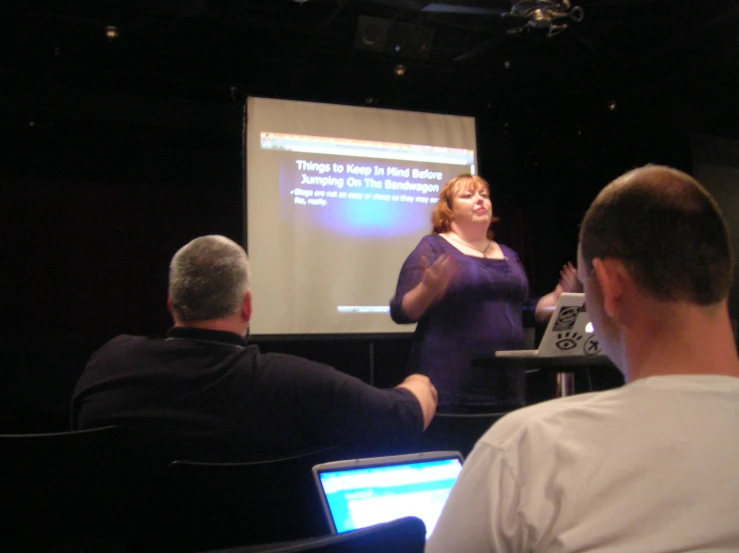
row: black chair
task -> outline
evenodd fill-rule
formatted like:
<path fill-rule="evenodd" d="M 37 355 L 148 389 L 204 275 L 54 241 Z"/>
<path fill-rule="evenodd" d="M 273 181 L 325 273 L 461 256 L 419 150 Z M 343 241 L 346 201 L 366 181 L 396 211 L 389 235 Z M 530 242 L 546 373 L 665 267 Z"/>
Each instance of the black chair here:
<path fill-rule="evenodd" d="M 459 451 L 466 459 L 477 441 L 497 420 L 504 416 L 508 412 L 482 413 L 451 413 L 437 412 L 432 421 L 422 436 L 419 448 L 420 451 Z"/>
<path fill-rule="evenodd" d="M 231 463 L 200 462 L 179 460 L 169 464 L 159 513 L 151 518 L 148 529 L 132 546 L 132 550 L 144 552 L 190 552 L 244 545 L 282 541 L 326 534 L 329 530 L 312 474 L 313 465 L 338 458 L 335 448 L 327 448 L 294 456 L 255 462 Z"/>
<path fill-rule="evenodd" d="M 415 517 L 405 517 L 392 521 L 345 533 L 282 543 L 230 549 L 211 553 L 298 553 L 302 552 L 323 553 L 423 553 L 425 544 L 425 537 L 426 529 L 423 521 Z"/>
<path fill-rule="evenodd" d="M 11 406 L 5 405 L 0 407 L 0 434 L 16 434 L 49 433 L 65 432 L 69 426 L 69 418 L 68 414 L 52 410 L 44 409 L 31 406 Z"/>
<path fill-rule="evenodd" d="M 127 488 L 125 449 L 121 430 L 115 426 L 96 429 L 53 433 L 0 435 L 0 459 L 4 470 L 0 493 L 4 506 L 4 514 L 0 516 L 0 551 L 33 552 L 116 551 L 123 547 L 126 531 L 124 514 L 127 507 Z"/>

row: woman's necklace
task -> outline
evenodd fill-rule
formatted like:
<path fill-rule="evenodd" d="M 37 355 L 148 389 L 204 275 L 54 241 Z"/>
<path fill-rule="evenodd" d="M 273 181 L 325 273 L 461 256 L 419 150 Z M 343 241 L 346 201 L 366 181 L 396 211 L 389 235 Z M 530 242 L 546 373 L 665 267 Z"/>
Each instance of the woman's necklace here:
<path fill-rule="evenodd" d="M 486 253 L 490 248 L 492 244 L 492 240 L 488 240 L 486 247 L 482 249 L 476 247 L 459 237 L 453 232 L 449 232 L 448 236 L 458 243 L 468 247 L 481 253 L 483 257 L 486 257 Z"/>

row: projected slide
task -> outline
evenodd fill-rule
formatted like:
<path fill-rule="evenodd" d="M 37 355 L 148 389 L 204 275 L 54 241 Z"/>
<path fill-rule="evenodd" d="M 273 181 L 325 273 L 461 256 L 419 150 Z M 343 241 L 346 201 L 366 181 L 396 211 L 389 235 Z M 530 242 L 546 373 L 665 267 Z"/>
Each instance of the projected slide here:
<path fill-rule="evenodd" d="M 246 205 L 249 255 L 252 261 L 254 306 L 252 329 L 253 334 L 324 334 L 405 332 L 413 329 L 396 325 L 390 320 L 388 304 L 401 264 L 418 240 L 430 231 L 430 216 L 444 182 L 458 174 L 475 172 L 474 123 L 467 118 L 450 118 L 459 122 L 451 126 L 448 116 L 250 98 L 247 149 Z M 456 130 L 442 141 L 449 128 Z M 439 120 L 431 127 L 429 121 Z"/>
<path fill-rule="evenodd" d="M 311 227 L 320 226 L 342 233 L 364 236 L 380 236 L 422 232 L 428 229 L 428 206 L 437 202 L 439 191 L 448 177 L 470 169 L 474 163 L 474 152 L 470 150 L 297 135 L 263 132 L 260 137 L 261 148 L 284 152 L 279 161 L 281 207 L 281 216 L 285 220 Z M 292 206 L 304 206 L 296 211 Z"/>

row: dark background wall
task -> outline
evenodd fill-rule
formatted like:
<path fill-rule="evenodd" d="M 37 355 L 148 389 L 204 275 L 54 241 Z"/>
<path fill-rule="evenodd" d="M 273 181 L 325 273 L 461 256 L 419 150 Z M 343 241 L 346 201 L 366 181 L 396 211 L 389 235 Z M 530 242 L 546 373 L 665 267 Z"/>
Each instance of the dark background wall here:
<path fill-rule="evenodd" d="M 243 235 L 243 101 L 250 95 L 463 114 L 477 117 L 481 174 L 492 183 L 495 209 L 502 217 L 497 238 L 521 251 L 535 291 L 544 294 L 554 286 L 562 263 L 575 258 L 578 220 L 598 190 L 623 171 L 651 161 L 693 171 L 692 135 L 701 132 L 714 137 L 708 153 L 738 134 L 736 107 L 715 92 L 736 98 L 734 80 L 713 87 L 699 68 L 687 54 L 686 40 L 705 40 L 710 21 L 698 21 L 695 32 L 666 36 L 649 51 L 658 79 L 645 82 L 646 65 L 632 71 L 634 89 L 621 82 L 627 62 L 605 49 L 610 42 L 595 43 L 601 54 L 562 68 L 534 47 L 552 49 L 551 42 L 522 43 L 511 74 L 500 68 L 498 54 L 486 54 L 473 65 L 448 64 L 441 47 L 442 27 L 437 28 L 438 59 L 418 61 L 380 53 L 364 54 L 351 49 L 357 14 L 365 3 L 355 3 L 324 25 L 307 28 L 293 18 L 295 5 L 242 18 L 247 51 L 235 52 L 236 35 L 218 36 L 229 14 L 213 12 L 205 20 L 157 11 L 154 22 L 193 26 L 188 41 L 172 30 L 154 40 L 151 22 L 116 53 L 104 42 L 87 45 L 78 35 L 106 17 L 48 15 L 20 10 L 10 14 L 13 53 L 6 58 L 7 77 L 1 86 L 3 151 L 0 155 L 0 240 L 2 244 L 2 344 L 0 348 L 0 403 L 15 413 L 10 423 L 36 429 L 64 424 L 71 389 L 91 352 L 118 333 L 161 335 L 171 323 L 166 308 L 167 265 L 174 251 L 194 236 L 218 232 L 241 242 Z M 385 387 L 402 380 L 408 337 L 262 340 L 261 348 L 305 355 Z M 619 384 L 619 375 L 607 372 L 590 376 L 595 388 Z M 532 399 L 542 399 L 551 390 L 548 379 L 532 382 Z M 400 79 L 390 71 L 397 62 L 409 63 L 408 79 Z M 324 23 L 335 6 L 317 2 Z M 737 55 L 724 60 L 736 78 Z M 739 216 L 728 203 L 733 228 L 739 228 Z M 606 102 L 619 90 L 617 109 L 609 109 Z M 731 10 L 718 23 L 731 24 L 736 14 Z M 241 67 L 241 80 L 234 85 L 233 66 Z M 463 42 L 482 37 L 467 32 Z M 695 85 L 695 76 L 702 76 L 705 87 Z"/>
<path fill-rule="evenodd" d="M 80 126 L 56 124 L 47 128 L 15 128 L 6 168 L 0 179 L 3 216 L 0 225 L 4 246 L 5 301 L 2 358 L 2 393 L 5 406 L 24 406 L 64 413 L 71 390 L 90 352 L 118 333 L 161 335 L 171 323 L 165 306 L 168 262 L 175 250 L 196 235 L 220 233 L 239 241 L 243 234 L 241 133 L 214 133 L 152 128 L 124 128 L 114 125 Z M 690 169 L 690 158 L 685 135 L 651 127 L 632 129 L 594 122 L 584 135 L 562 131 L 542 138 L 542 152 L 521 151 L 517 131 L 496 132 L 480 120 L 481 171 L 493 183 L 496 208 L 503 218 L 497 235 L 500 242 L 517 244 L 525 259 L 537 293 L 545 293 L 553 287 L 562 263 L 575 258 L 578 222 L 589 201 L 606 182 L 626 168 L 654 160 Z M 409 339 L 401 337 L 381 339 L 295 339 L 262 342 L 262 348 L 298 354 L 322 361 L 381 386 L 395 385 L 402 377 Z M 644 137 L 641 145 L 629 140 L 629 152 L 617 145 L 628 140 L 627 135 Z M 240 109 L 233 109 L 234 120 L 240 121 Z"/>

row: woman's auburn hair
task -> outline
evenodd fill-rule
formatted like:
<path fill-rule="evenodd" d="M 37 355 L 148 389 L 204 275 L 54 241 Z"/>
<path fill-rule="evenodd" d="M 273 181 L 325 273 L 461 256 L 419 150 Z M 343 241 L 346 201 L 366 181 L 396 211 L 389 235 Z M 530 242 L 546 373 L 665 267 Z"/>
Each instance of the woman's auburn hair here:
<path fill-rule="evenodd" d="M 478 175 L 466 174 L 461 174 L 449 180 L 442 188 L 439 193 L 439 199 L 432 213 L 431 219 L 432 225 L 432 232 L 437 234 L 447 232 L 451 229 L 451 224 L 453 219 L 452 206 L 455 197 L 461 190 L 472 189 L 476 190 L 485 189 L 490 193 L 490 187 L 487 181 Z M 494 236 L 492 225 L 500 219 L 493 215 L 487 233 L 487 237 L 492 240 Z"/>

